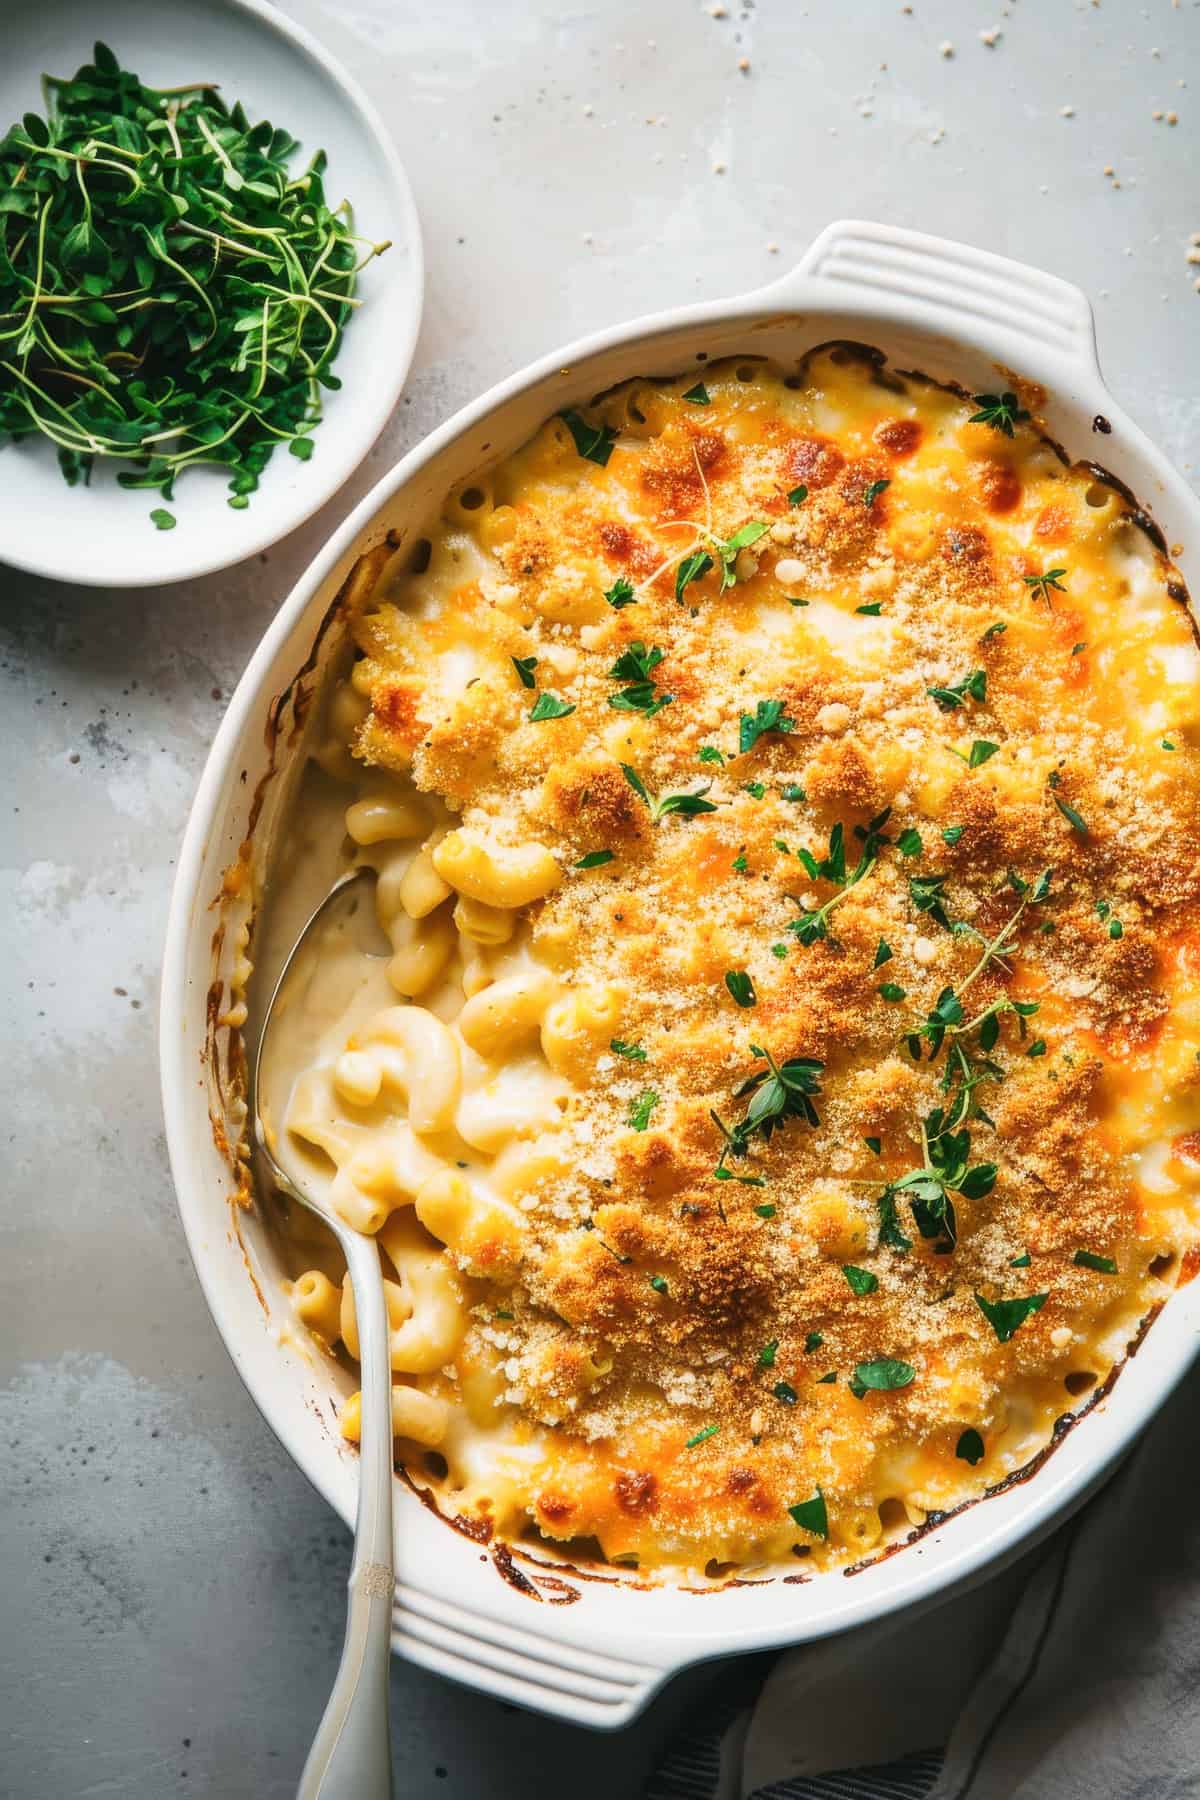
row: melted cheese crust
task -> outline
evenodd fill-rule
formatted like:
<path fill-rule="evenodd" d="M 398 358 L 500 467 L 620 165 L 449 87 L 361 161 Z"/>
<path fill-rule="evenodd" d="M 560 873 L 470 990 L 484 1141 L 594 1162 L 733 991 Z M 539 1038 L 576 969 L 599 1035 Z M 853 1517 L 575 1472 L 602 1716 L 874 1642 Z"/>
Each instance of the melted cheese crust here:
<path fill-rule="evenodd" d="M 423 569 L 398 555 L 353 625 L 359 654 L 342 717 L 366 793 L 437 796 L 426 826 L 434 863 L 469 890 L 436 850 L 452 824 L 504 867 L 534 844 L 553 858 L 552 888 L 509 914 L 506 942 L 456 938 L 423 1000 L 457 1035 L 468 1069 L 454 1129 L 423 1142 L 467 1178 L 481 1222 L 446 1251 L 466 1318 L 456 1354 L 412 1383 L 449 1404 L 447 1508 L 649 1566 L 848 1560 L 998 1482 L 1048 1441 L 1054 1421 L 1111 1372 L 1142 1316 L 1193 1268 L 1200 1161 L 1200 657 L 1178 577 L 1118 491 L 1018 420 L 1013 434 L 977 421 L 969 398 L 827 347 L 790 372 L 753 359 L 618 389 L 575 418 L 614 437 L 606 463 L 585 459 L 563 418 L 449 500 Z M 990 1192 L 952 1195 L 958 1241 L 922 1233 L 907 1189 L 893 1191 L 898 1231 L 882 1235 L 884 1187 L 923 1167 L 923 1120 L 945 1106 L 949 1050 L 958 1042 L 987 1073 L 973 1093 L 968 1163 L 995 1166 Z M 753 1047 L 821 1063 L 816 1126 L 794 1117 L 725 1160 L 736 1181 L 713 1178 L 740 1084 L 765 1066 Z M 465 998 L 533 970 L 547 975 L 537 1018 L 476 1055 L 455 1025 Z M 810 872 L 841 825 L 850 873 L 871 822 L 887 811 L 873 866 L 825 916 L 827 933 L 807 943 L 788 925 L 840 891 Z M 654 715 L 614 709 L 614 664 L 636 642 L 656 650 Z M 961 1019 L 996 1018 L 913 1057 L 906 1038 L 969 976 Z M 702 793 L 715 812 L 655 817 L 621 765 L 653 796 Z M 1046 1297 L 1003 1342 L 979 1303 Z M 854 1370 L 887 1360 L 909 1365 L 908 1385 L 863 1392 Z M 570 712 L 535 722 L 515 658 Z M 743 718 L 766 701 L 786 723 L 739 749 Z M 722 592 L 720 547 L 750 522 L 768 527 L 734 557 Z M 797 1526 L 787 1508 L 823 1496 L 829 1534 Z M 341 1115 L 387 1130 L 403 1104 L 358 1113 L 342 1096 Z M 694 550 L 714 561 L 676 597 L 679 561 Z M 725 974 L 749 975 L 754 1004 L 738 1005 Z M 1020 911 L 1002 957 L 980 954 Z M 981 1436 L 982 1461 L 963 1460 L 965 1431 Z M 1048 869 L 1049 898 L 1019 898 Z"/>

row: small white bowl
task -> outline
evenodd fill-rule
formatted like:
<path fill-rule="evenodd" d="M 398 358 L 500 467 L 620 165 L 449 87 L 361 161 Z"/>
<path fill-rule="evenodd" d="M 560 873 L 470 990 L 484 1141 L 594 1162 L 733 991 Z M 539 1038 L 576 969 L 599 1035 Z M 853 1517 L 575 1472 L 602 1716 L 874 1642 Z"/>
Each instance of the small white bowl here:
<path fill-rule="evenodd" d="M 42 72 L 69 76 L 91 59 L 97 35 L 150 86 L 174 86 L 193 79 L 218 84 L 225 101 L 241 100 L 252 122 L 266 117 L 301 140 L 296 167 L 319 147 L 327 151 L 326 193 L 331 202 L 352 201 L 357 230 L 374 241 L 391 240 L 391 248 L 365 267 L 358 281 L 362 307 L 350 321 L 333 370 L 344 385 L 323 395 L 324 418 L 314 432 L 312 459 L 304 464 L 280 445 L 244 511 L 229 508 L 229 471 L 202 466 L 183 473 L 169 504 L 152 489 L 122 489 L 115 474 L 130 464 L 98 457 L 89 487 L 68 487 L 58 468 L 55 446 L 40 437 L 0 447 L 0 559 L 29 572 L 78 583 L 132 587 L 190 579 L 236 563 L 272 544 L 301 524 L 337 491 L 366 455 L 398 401 L 415 345 L 421 315 L 423 270 L 419 225 L 407 177 L 382 121 L 356 84 L 315 39 L 260 0 L 189 0 L 185 10 L 153 0 L 38 0 L 5 19 L 0 67 L 0 134 L 29 109 L 44 114 Z M 178 522 L 173 530 L 158 531 L 148 515 L 164 503 Z"/>

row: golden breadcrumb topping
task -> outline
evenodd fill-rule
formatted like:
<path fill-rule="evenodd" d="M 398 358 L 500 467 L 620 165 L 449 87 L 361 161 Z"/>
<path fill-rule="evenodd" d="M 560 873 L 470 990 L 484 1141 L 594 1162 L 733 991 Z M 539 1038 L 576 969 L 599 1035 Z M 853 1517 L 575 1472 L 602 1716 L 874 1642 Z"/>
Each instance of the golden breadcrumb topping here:
<path fill-rule="evenodd" d="M 519 1204 L 527 1233 L 519 1264 L 489 1275 L 486 1255 L 458 1256 L 474 1312 L 453 1376 L 499 1369 L 493 1415 L 529 1446 L 515 1514 L 551 1539 L 598 1541 L 608 1557 L 739 1564 L 799 1551 L 846 1559 L 1012 1472 L 1111 1368 L 1192 1241 L 1200 1163 L 1200 656 L 1178 576 L 1124 492 L 1089 465 L 1070 465 L 1011 393 L 972 398 L 890 370 L 861 350 L 825 346 L 791 371 L 752 358 L 624 387 L 559 419 L 451 499 L 422 568 L 400 556 L 357 621 L 354 685 L 370 704 L 353 744 L 359 760 L 446 799 L 464 836 L 497 852 L 536 843 L 553 855 L 555 885 L 526 908 L 528 948 L 576 1008 L 552 1063 L 571 1085 L 553 1155 L 534 1163 Z"/>

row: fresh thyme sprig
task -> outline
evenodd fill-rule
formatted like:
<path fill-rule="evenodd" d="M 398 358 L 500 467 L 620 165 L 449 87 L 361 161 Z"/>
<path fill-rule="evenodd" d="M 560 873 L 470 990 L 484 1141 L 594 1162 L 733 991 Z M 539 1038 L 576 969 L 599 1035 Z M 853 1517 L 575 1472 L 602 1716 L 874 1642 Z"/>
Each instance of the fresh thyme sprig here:
<path fill-rule="evenodd" d="M 815 911 L 804 908 L 794 896 L 790 896 L 801 909 L 799 916 L 787 924 L 786 929 L 806 947 L 829 936 L 829 914 L 874 870 L 881 848 L 891 841 L 883 832 L 892 809 L 887 808 L 863 827 L 855 827 L 855 833 L 863 844 L 858 864 L 847 874 L 844 828 L 840 822 L 833 827 L 829 838 L 828 855 L 818 860 L 807 848 L 799 847 L 795 853 L 811 879 L 834 882 L 838 891 Z"/>
<path fill-rule="evenodd" d="M 95 45 L 94 60 L 71 79 L 48 78 L 49 119 L 29 113 L 0 140 L 0 439 L 42 434 L 55 442 L 67 481 L 87 480 L 96 456 L 132 460 L 137 468 L 118 477 L 125 487 L 156 488 L 169 500 L 176 476 L 195 463 L 217 463 L 231 471 L 231 507 L 244 509 L 276 444 L 287 443 L 301 461 L 312 455 L 311 431 L 321 417 L 320 389 L 340 386 L 330 369 L 353 309 L 357 272 L 388 244 L 367 244 L 361 258 L 346 204 L 331 210 L 323 192 L 324 151 L 293 177 L 287 168 L 299 142 L 264 120 L 252 126 L 239 103 L 229 109 L 210 84 L 159 92 L 142 85 L 103 44 Z"/>
<path fill-rule="evenodd" d="M 899 1250 L 911 1247 L 899 1226 L 896 1203 L 899 1198 L 908 1201 L 917 1230 L 925 1240 L 934 1240 L 937 1253 L 949 1253 L 957 1244 L 957 1223 L 952 1195 L 956 1193 L 968 1199 L 980 1199 L 992 1191 L 997 1175 L 997 1165 L 989 1162 L 971 1163 L 971 1134 L 966 1128 L 952 1129 L 944 1108 L 934 1108 L 921 1122 L 923 1158 L 921 1167 L 887 1184 L 880 1198 L 880 1240 Z"/>
<path fill-rule="evenodd" d="M 751 1098 L 742 1118 L 729 1127 L 714 1108 L 710 1115 L 725 1140 L 714 1174 L 718 1180 L 737 1180 L 761 1186 L 761 1178 L 735 1175 L 727 1166 L 728 1157 L 745 1157 L 752 1139 L 759 1136 L 765 1143 L 786 1120 L 799 1117 L 815 1128 L 820 1122 L 813 1100 L 819 1096 L 824 1063 L 816 1059 L 792 1058 L 778 1065 L 770 1051 L 752 1044 L 751 1054 L 766 1064 L 735 1089 L 733 1099 Z"/>

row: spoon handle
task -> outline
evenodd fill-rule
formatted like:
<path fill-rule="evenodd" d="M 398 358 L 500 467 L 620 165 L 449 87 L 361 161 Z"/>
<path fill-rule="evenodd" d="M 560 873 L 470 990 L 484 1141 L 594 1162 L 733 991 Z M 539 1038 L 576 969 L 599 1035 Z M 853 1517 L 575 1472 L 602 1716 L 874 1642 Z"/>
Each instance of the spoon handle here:
<path fill-rule="evenodd" d="M 350 1274 L 358 1328 L 362 1390 L 358 1502 L 355 1546 L 348 1584 L 349 1595 L 345 1636 L 338 1672 L 298 1787 L 298 1800 L 389 1800 L 392 1792 L 390 1732 L 388 1710 L 393 1593 L 391 1377 L 386 1306 L 378 1251 L 374 1240 L 349 1230 L 339 1234 Z"/>

